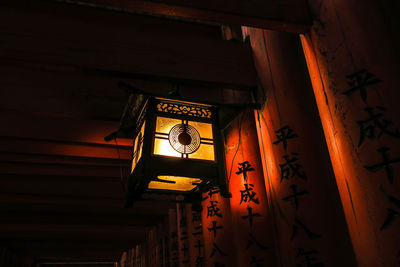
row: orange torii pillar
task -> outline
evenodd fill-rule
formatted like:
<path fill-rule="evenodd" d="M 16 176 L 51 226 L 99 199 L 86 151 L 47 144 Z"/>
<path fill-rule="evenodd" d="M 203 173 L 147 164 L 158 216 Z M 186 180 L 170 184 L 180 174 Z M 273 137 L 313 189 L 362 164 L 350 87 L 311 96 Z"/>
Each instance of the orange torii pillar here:
<path fill-rule="evenodd" d="M 201 215 L 201 211 L 196 211 L 192 210 L 192 204 L 186 204 L 186 212 L 187 224 L 188 238 L 189 256 L 190 254 L 189 263 L 189 267 L 200 267 L 205 266 L 205 254 L 204 243 L 202 222 Z"/>
<path fill-rule="evenodd" d="M 399 3 L 368 0 L 362 1 L 351 1 L 343 0 L 333 1 L 309 1 L 315 22 L 310 32 L 302 37 L 302 43 L 327 143 L 354 249 L 359 266 L 399 266 L 400 258 L 400 106 L 399 74 L 400 64 L 398 21 Z"/>
<path fill-rule="evenodd" d="M 234 245 L 234 237 L 232 229 L 232 221 L 230 212 L 229 199 L 222 197 L 216 188 L 207 193 L 203 193 L 202 210 L 201 214 L 202 220 L 204 242 L 205 254 L 205 267 L 234 267 L 238 266 L 236 263 L 236 253 Z"/>
<path fill-rule="evenodd" d="M 237 254 L 237 266 L 278 266 L 273 235 L 273 219 L 272 219 L 265 188 L 263 172 L 259 149 L 254 117 L 252 110 L 248 110 L 239 115 L 235 120 L 225 131 L 225 139 L 226 147 L 225 151 L 226 165 L 228 169 L 228 174 L 229 188 L 232 195 L 230 203 L 232 218 L 232 224 L 235 234 L 235 242 Z"/>
<path fill-rule="evenodd" d="M 248 36 L 253 50 L 255 64 L 260 80 L 260 87 L 257 93 L 257 100 L 263 104 L 262 110 L 256 111 L 255 115 L 262 157 L 266 188 L 275 222 L 274 229 L 280 266 L 356 266 L 355 260 L 332 169 L 310 83 L 307 76 L 307 71 L 298 36 L 289 34 L 244 27 L 244 34 Z"/>
<path fill-rule="evenodd" d="M 175 206 L 177 206 L 177 230 L 179 249 L 179 259 L 180 257 L 179 266 L 182 267 L 190 267 L 189 242 L 187 218 L 186 215 L 187 215 L 186 208 L 187 210 L 186 204 L 182 203 L 179 203 Z"/>

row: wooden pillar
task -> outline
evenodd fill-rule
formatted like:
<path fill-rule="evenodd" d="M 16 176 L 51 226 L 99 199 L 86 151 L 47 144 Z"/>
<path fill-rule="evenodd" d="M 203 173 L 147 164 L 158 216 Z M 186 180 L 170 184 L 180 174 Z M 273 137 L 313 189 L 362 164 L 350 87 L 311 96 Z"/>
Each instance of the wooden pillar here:
<path fill-rule="evenodd" d="M 135 256 L 136 251 L 136 247 L 132 249 L 128 249 L 126 253 L 126 258 L 125 265 L 121 266 L 124 267 L 130 267 L 134 266 L 136 257 Z"/>
<path fill-rule="evenodd" d="M 163 223 L 161 223 L 157 225 L 157 230 L 156 234 L 157 242 L 157 256 L 156 254 L 157 260 L 157 266 L 164 267 L 165 267 L 165 244 L 164 242 L 167 230 L 166 225 Z"/>
<path fill-rule="evenodd" d="M 203 194 L 202 211 L 203 233 L 204 239 L 206 267 L 234 267 L 238 266 L 236 262 L 236 254 L 234 246 L 234 235 L 232 229 L 232 221 L 230 212 L 229 199 L 223 198 L 218 191 L 213 189 L 209 192 Z"/>
<path fill-rule="evenodd" d="M 159 266 L 157 263 L 157 244 L 156 229 L 155 227 L 151 227 L 153 228 L 149 230 L 147 234 L 147 239 L 145 243 L 146 253 L 146 262 L 148 267 L 155 267 Z"/>
<path fill-rule="evenodd" d="M 170 248 L 170 231 L 169 220 L 169 216 L 165 216 L 164 219 L 162 226 L 163 233 L 162 234 L 162 247 L 163 263 L 163 267 L 171 267 Z"/>
<path fill-rule="evenodd" d="M 226 146 L 225 155 L 228 174 L 229 188 L 232 195 L 230 202 L 232 217 L 232 226 L 235 232 L 237 257 L 238 266 L 277 266 L 276 252 L 274 248 L 273 227 L 273 222 L 267 199 L 262 166 L 259 149 L 254 117 L 252 110 L 247 110 L 240 114 L 225 132 L 225 138 Z"/>
<path fill-rule="evenodd" d="M 341 0 L 333 1 L 327 0 L 317 1 L 313 0 L 309 3 L 315 19 L 311 32 L 302 37 L 302 43 L 332 162 L 352 241 L 359 266 L 398 266 L 400 259 L 400 137 L 399 129 L 400 123 L 400 94 L 398 80 L 400 65 L 398 28 L 399 24 L 398 13 L 400 8 L 397 1 L 354 1 Z"/>
<path fill-rule="evenodd" d="M 189 264 L 190 267 L 205 267 L 205 251 L 204 246 L 203 229 L 202 225 L 201 212 L 192 210 L 192 204 L 186 204 L 187 221 L 188 229 L 187 227 L 188 233 L 189 255 L 190 255 Z"/>
<path fill-rule="evenodd" d="M 189 267 L 189 260 L 190 262 L 188 235 L 188 230 L 186 206 L 185 204 L 177 204 L 177 225 L 178 235 L 179 253 L 180 257 L 179 266 L 182 267 Z"/>
<path fill-rule="evenodd" d="M 279 255 L 280 266 L 356 266 L 354 257 L 334 177 L 325 143 L 311 86 L 307 76 L 306 66 L 298 36 L 282 33 L 249 28 L 245 28 L 245 34 L 249 36 L 253 51 L 257 71 L 260 78 L 260 89 L 257 94 L 257 99 L 264 101 L 263 109 L 256 112 L 256 116 L 259 140 L 264 168 L 265 180 L 271 209 L 275 220 L 274 229 L 276 244 Z"/>
<path fill-rule="evenodd" d="M 127 253 L 125 250 L 121 256 L 120 260 L 119 261 L 119 267 L 127 267 Z"/>
<path fill-rule="evenodd" d="M 173 267 L 178 267 L 180 262 L 179 245 L 178 231 L 177 222 L 177 213 L 176 209 L 169 209 L 168 213 L 168 217 L 169 221 L 168 220 L 169 230 L 169 248 L 170 266 Z"/>

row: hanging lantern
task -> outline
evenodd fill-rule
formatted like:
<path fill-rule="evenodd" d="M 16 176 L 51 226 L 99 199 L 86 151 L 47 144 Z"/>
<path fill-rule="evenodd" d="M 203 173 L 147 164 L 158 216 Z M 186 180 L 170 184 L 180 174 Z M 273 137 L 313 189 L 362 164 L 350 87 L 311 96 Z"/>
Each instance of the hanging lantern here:
<path fill-rule="evenodd" d="M 178 86 L 168 93 L 168 97 L 161 97 L 157 94 L 142 90 L 122 82 L 118 86 L 130 95 L 129 100 L 122 115 L 119 130 L 105 137 L 105 141 L 110 141 L 118 137 L 133 139 L 131 168 L 128 183 L 127 201 L 124 206 L 130 207 L 135 199 L 154 199 L 191 202 L 198 205 L 203 193 L 211 189 L 218 190 L 223 197 L 231 197 L 225 175 L 225 169 L 224 148 L 221 133 L 239 113 L 247 109 L 260 109 L 261 105 L 257 103 L 216 103 L 212 102 L 200 103 L 192 99 L 181 99 Z M 248 95 L 254 100 L 251 90 Z"/>
<path fill-rule="evenodd" d="M 211 187 L 218 187 L 223 195 L 229 197 L 229 194 L 225 180 L 225 171 L 223 147 L 220 130 L 218 124 L 218 107 L 210 105 L 149 96 L 135 95 L 134 105 L 131 116 L 134 120 L 135 129 L 133 135 L 133 146 L 131 170 L 129 180 L 128 207 L 134 198 L 160 198 L 174 200 L 197 201 L 203 191 L 207 191 Z"/>

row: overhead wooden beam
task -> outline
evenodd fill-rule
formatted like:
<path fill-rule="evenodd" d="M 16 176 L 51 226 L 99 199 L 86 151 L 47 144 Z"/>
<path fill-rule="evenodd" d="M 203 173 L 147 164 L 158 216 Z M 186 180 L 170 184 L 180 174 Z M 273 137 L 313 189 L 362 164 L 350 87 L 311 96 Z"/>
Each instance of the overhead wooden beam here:
<path fill-rule="evenodd" d="M 98 240 L 93 241 L 85 239 L 66 240 L 60 239 L 48 239 L 44 238 L 38 239 L 15 239 L 3 239 L 1 243 L 2 245 L 30 256 L 34 258 L 38 261 L 54 262 L 67 261 L 72 261 L 76 262 L 81 261 L 108 261 L 113 260 L 118 261 L 123 252 L 130 248 L 145 241 L 141 238 L 122 241 L 114 240 L 111 242 Z"/>
<path fill-rule="evenodd" d="M 46 193 L 39 194 L 36 192 L 25 192 L 28 190 L 23 190 L 23 192 L 2 191 L 0 195 L 0 203 L 4 203 L 8 205 L 12 205 L 16 203 L 21 204 L 55 204 L 60 205 L 60 209 L 64 209 L 66 206 L 71 205 L 78 207 L 88 207 L 111 208 L 123 208 L 125 200 L 122 194 L 120 198 L 100 196 L 76 196 L 57 194 L 44 194 Z M 154 202 L 156 201 L 141 200 L 133 203 L 133 210 L 146 210 L 153 213 L 164 214 L 165 210 L 176 207 L 175 203 L 162 201 Z"/>
<path fill-rule="evenodd" d="M 1 244 L 8 247 L 17 249 L 24 252 L 30 252 L 37 255 L 47 255 L 47 256 L 59 254 L 68 255 L 68 252 L 71 252 L 70 257 L 73 252 L 82 251 L 90 251 L 90 254 L 100 254 L 106 252 L 120 252 L 122 255 L 122 251 L 133 247 L 142 241 L 141 239 L 137 240 L 114 240 L 113 242 L 97 240 L 93 241 L 82 239 L 69 240 L 57 239 L 42 238 L 38 239 L 2 239 Z"/>
<path fill-rule="evenodd" d="M 4 204 L 0 202 L 0 212 L 2 216 L 0 220 L 0 225 L 3 223 L 9 224 L 14 223 L 43 224 L 50 224 L 93 225 L 98 226 L 105 225 L 119 225 L 124 227 L 137 226 L 143 227 L 143 230 L 147 230 L 150 227 L 162 223 L 167 213 L 167 208 L 163 213 L 158 206 L 157 208 L 157 203 L 153 203 L 153 209 L 147 210 L 149 211 L 118 208 L 110 209 L 109 208 L 95 209 L 87 207 L 68 207 L 57 205 L 18 205 L 10 203 Z"/>
<path fill-rule="evenodd" d="M 107 262 L 91 261 L 87 262 L 73 261 L 61 261 L 63 262 L 52 263 L 50 262 L 42 263 L 38 266 L 43 267 L 115 267 L 115 263 L 113 262 Z M 119 261 L 114 261 L 117 262 Z"/>
<path fill-rule="evenodd" d="M 62 196 L 65 198 L 73 198 L 77 197 L 86 198 L 104 198 L 120 200 L 121 204 L 121 208 L 125 194 L 124 189 L 119 177 L 103 177 L 67 176 L 37 175 L 22 175 L 0 174 L 0 186 L 2 193 L 6 194 L 9 193 L 21 194 L 44 195 Z"/>
<path fill-rule="evenodd" d="M 119 167 L 115 166 L 95 166 L 76 164 L 41 163 L 34 163 L 10 161 L 2 161 L 0 164 L 0 175 L 7 174 L 15 175 L 42 176 L 58 176 L 60 178 L 64 176 L 68 181 L 73 182 L 73 180 L 77 180 L 83 177 L 92 177 L 99 181 L 108 178 L 108 179 L 117 180 L 121 179 L 121 173 L 126 177 L 129 173 L 127 168 Z"/>
<path fill-rule="evenodd" d="M 106 145 L 85 143 L 73 142 L 68 142 L 45 140 L 39 140 L 27 138 L 0 137 L 0 151 L 4 152 L 51 155 L 55 155 L 75 157 L 88 157 L 92 158 L 115 159 L 121 158 L 126 160 L 131 158 L 132 148 L 128 146 L 118 146 L 118 151 L 116 145 Z"/>
<path fill-rule="evenodd" d="M 0 122 L 8 127 L 0 127 L 0 156 L 2 151 L 5 157 L 14 158 L 18 161 L 26 161 L 29 155 L 39 154 L 39 158 L 30 160 L 37 162 L 41 156 L 43 163 L 48 162 L 67 162 L 80 164 L 85 162 L 89 165 L 95 165 L 96 160 L 104 165 L 110 166 L 110 160 L 115 161 L 114 166 L 128 166 L 132 151 L 132 140 L 124 139 L 118 139 L 117 141 L 105 142 L 104 137 L 117 130 L 119 123 L 106 121 L 92 120 L 81 120 L 66 118 L 42 117 L 23 114 L 15 114 L 6 112 L 2 112 L 0 116 Z M 56 156 L 56 158 L 45 160 L 46 156 Z"/>
<path fill-rule="evenodd" d="M 31 0 L 25 7 L 18 2 L 14 7 L 12 1 L 1 1 L 0 6 L 0 23 L 8 26 L 0 28 L 0 42 L 2 46 L 0 54 L 0 60 L 7 60 L 44 63 L 54 65 L 79 67 L 85 69 L 101 71 L 106 75 L 121 75 L 151 79 L 159 79 L 178 80 L 208 83 L 224 84 L 236 87 L 253 87 L 257 86 L 256 74 L 249 45 L 210 38 L 192 36 L 184 33 L 178 33 L 174 29 L 176 22 L 171 23 L 167 21 L 154 23 L 148 19 L 129 14 L 113 12 L 70 5 L 62 5 L 46 2 Z"/>
<path fill-rule="evenodd" d="M 62 205 L 90 206 L 91 207 L 123 207 L 124 203 L 124 199 L 122 198 L 119 199 L 103 197 L 93 197 L 71 196 L 62 195 L 46 194 L 36 194 L 35 192 L 29 193 L 24 192 L 20 193 L 16 192 L 2 192 L 0 195 L 0 203 L 22 203 L 45 204 L 54 203 Z"/>
<path fill-rule="evenodd" d="M 0 89 L 0 109 L 5 111 L 0 112 L 1 117 L 4 113 L 13 114 L 18 113 L 27 116 L 37 115 L 55 118 L 87 120 L 96 120 L 110 123 L 104 125 L 109 127 L 113 121 L 119 121 L 128 99 L 127 92 L 116 85 L 120 82 L 124 82 L 160 96 L 165 96 L 176 86 L 176 82 L 168 81 L 144 80 L 123 78 L 114 76 L 107 76 L 100 73 L 71 68 L 32 63 L 9 61 L 2 60 L 0 67 Z M 192 99 L 196 102 L 224 102 L 224 89 L 232 90 L 217 85 L 189 84 L 180 81 L 180 92 L 183 97 Z M 14 123 L 12 118 L 8 123 Z M 76 135 L 74 130 L 70 135 Z M 26 125 L 21 123 L 20 128 Z M 35 128 L 42 128 L 43 124 L 40 126 Z M 96 125 L 90 125 L 89 129 Z"/>
<path fill-rule="evenodd" d="M 0 202 L 0 212 L 40 213 L 40 212 L 49 213 L 57 211 L 62 213 L 81 214 L 96 216 L 122 217 L 131 218 L 129 217 L 154 216 L 160 218 L 168 215 L 169 209 L 177 208 L 175 203 L 170 204 L 163 202 L 156 202 L 152 201 L 138 200 L 135 204 L 135 209 L 128 209 L 121 207 L 102 207 L 92 206 L 64 205 L 60 203 L 41 203 L 43 204 L 35 203 L 22 203 Z"/>
<path fill-rule="evenodd" d="M 22 250 L 31 250 L 37 248 L 44 251 L 47 250 L 53 251 L 57 249 L 62 251 L 66 248 L 71 249 L 76 248 L 76 250 L 95 250 L 97 247 L 99 250 L 104 249 L 112 250 L 114 247 L 116 250 L 127 249 L 134 247 L 141 240 L 116 240 L 113 242 L 97 240 L 98 241 L 88 241 L 85 239 L 65 240 L 52 238 L 48 236 L 47 237 L 31 240 L 33 239 L 2 239 L 0 242 L 1 246 L 6 246 L 12 248 L 16 248 Z"/>
<path fill-rule="evenodd" d="M 93 7 L 106 8 L 123 11 L 133 12 L 141 14 L 148 14 L 199 21 L 206 21 L 224 24 L 230 24 L 243 25 L 261 28 L 298 33 L 303 33 L 309 30 L 311 23 L 311 19 L 306 0 L 256 0 L 250 1 L 232 0 L 228 2 L 208 0 L 201 1 L 191 0 L 162 0 L 156 1 L 152 0 L 148 1 L 138 0 L 74 0 L 54 0 L 58 2 L 65 2 L 74 3 Z"/>
<path fill-rule="evenodd" d="M 112 147 L 115 149 L 115 142 L 105 142 L 103 137 L 117 130 L 119 126 L 119 122 L 70 118 L 37 116 L 22 113 L 2 112 L 0 114 L 0 120 L 3 125 L 7 125 L 7 127 L 0 127 L 0 137 L 9 137 L 15 140 L 18 139 L 27 139 L 74 144 L 99 145 L 105 145 L 102 147 Z M 132 145 L 132 140 L 122 139 L 117 140 L 117 145 L 123 146 L 119 148 L 127 148 Z M 115 155 L 117 156 L 116 150 Z"/>
<path fill-rule="evenodd" d="M 69 165 L 88 166 L 92 167 L 96 166 L 109 167 L 114 167 L 118 169 L 123 168 L 129 168 L 131 162 L 127 159 L 119 159 L 97 158 L 83 157 L 69 156 L 47 155 L 32 153 L 5 153 L 0 151 L 0 162 L 7 162 L 35 164 L 44 164 Z"/>
<path fill-rule="evenodd" d="M 90 255 L 75 255 L 77 254 L 71 255 L 65 255 L 43 256 L 37 256 L 36 258 L 39 264 L 42 262 L 60 262 L 58 261 L 67 262 L 84 262 L 82 261 L 91 262 L 97 262 L 102 261 L 106 262 L 113 261 L 118 262 L 122 254 L 122 252 L 118 253 L 118 255 L 116 251 L 116 253 L 112 255 L 103 254 L 99 255 L 97 253 Z M 106 266 L 102 265 L 104 266 L 93 266 L 96 267 L 110 267 L 106 265 Z M 38 265 L 41 267 L 48 267 L 45 265 Z M 83 267 L 92 267 L 91 265 L 87 266 L 87 265 Z M 52 267 L 56 267 L 54 266 L 49 266 Z M 81 267 L 83 266 L 79 266 L 77 267 Z"/>
<path fill-rule="evenodd" d="M 114 241 L 144 240 L 146 236 L 146 231 L 141 227 L 132 227 L 110 226 L 76 225 L 45 224 L 29 224 L 23 223 L 17 224 L 1 224 L 0 231 L 0 235 L 5 239 L 18 239 L 22 238 L 27 239 L 38 239 L 50 236 L 55 239 L 64 240 L 77 240 L 75 239 L 90 241 Z"/>
<path fill-rule="evenodd" d="M 109 77 L 87 74 L 84 70 L 53 65 L 51 66 L 45 64 L 9 61 L 2 60 L 0 66 L 0 87 L 4 89 L 0 91 L 0 102 L 1 112 L 28 113 L 44 116 L 68 118 L 93 119 L 107 121 L 113 120 L 118 122 L 128 97 L 122 90 L 117 89 L 117 84 L 120 79 L 116 77 Z"/>

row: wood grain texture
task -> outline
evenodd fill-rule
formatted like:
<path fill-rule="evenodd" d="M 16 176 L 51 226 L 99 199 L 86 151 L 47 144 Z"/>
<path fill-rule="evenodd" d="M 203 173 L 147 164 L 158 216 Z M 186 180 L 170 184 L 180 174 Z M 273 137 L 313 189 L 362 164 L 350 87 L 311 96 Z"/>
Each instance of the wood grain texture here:
<path fill-rule="evenodd" d="M 129 0 L 83 0 L 78 3 L 81 5 L 88 5 L 106 8 L 110 8 L 132 12 L 192 20 L 198 20 L 226 24 L 246 25 L 254 27 L 298 33 L 302 33 L 308 30 L 311 24 L 311 18 L 308 9 L 307 2 L 302 0 L 261 0 L 245 1 L 235 0 L 227 2 L 223 1 L 215 1 L 209 0 L 205 1 L 171 0 L 151 1 Z M 68 1 L 77 3 L 77 1 Z"/>
<path fill-rule="evenodd" d="M 0 60 L 7 60 L 42 63 L 102 71 L 107 73 L 131 75 L 137 77 L 165 79 L 188 80 L 200 82 L 228 84 L 243 87 L 251 87 L 256 86 L 256 78 L 249 45 L 185 34 L 191 29 L 179 30 L 174 30 L 176 22 L 171 25 L 168 21 L 154 23 L 148 19 L 142 19 L 130 14 L 117 13 L 66 5 L 43 5 L 34 5 L 28 9 L 3 6 L 0 10 L 0 23 L 9 26 L 1 28 L 0 42 L 3 46 L 0 55 Z"/>

